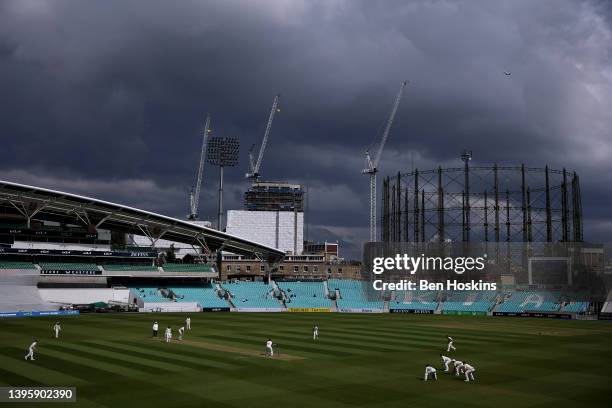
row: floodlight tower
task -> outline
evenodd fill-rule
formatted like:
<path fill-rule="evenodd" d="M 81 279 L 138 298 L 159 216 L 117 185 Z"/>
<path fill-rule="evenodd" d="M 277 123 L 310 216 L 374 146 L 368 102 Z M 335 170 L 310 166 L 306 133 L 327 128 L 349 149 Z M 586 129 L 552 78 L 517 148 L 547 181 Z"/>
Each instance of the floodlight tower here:
<path fill-rule="evenodd" d="M 239 141 L 237 138 L 221 137 L 213 137 L 209 139 L 207 150 L 207 162 L 212 165 L 219 166 L 220 170 L 219 175 L 219 189 L 217 227 L 219 231 L 223 231 L 223 171 L 225 166 L 233 167 L 237 165 L 239 154 Z"/>

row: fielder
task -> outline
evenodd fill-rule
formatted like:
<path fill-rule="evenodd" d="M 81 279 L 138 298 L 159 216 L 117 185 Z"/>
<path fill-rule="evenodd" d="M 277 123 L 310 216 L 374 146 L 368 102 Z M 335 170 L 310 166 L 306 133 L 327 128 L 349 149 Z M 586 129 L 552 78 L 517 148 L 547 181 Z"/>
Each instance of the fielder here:
<path fill-rule="evenodd" d="M 319 338 L 319 332 L 318 327 L 319 326 L 315 325 L 313 327 L 313 340 L 315 340 Z"/>
<path fill-rule="evenodd" d="M 466 376 L 465 382 L 473 381 L 475 380 L 474 377 L 473 373 L 475 372 L 475 368 L 468 363 L 466 361 L 464 364 L 464 370 L 465 378 Z"/>
<path fill-rule="evenodd" d="M 38 340 L 34 340 L 34 342 L 29 346 L 28 353 L 24 358 L 24 360 L 28 361 L 28 358 L 33 361 L 35 360 L 34 356 L 34 352 L 36 351 Z"/>
<path fill-rule="evenodd" d="M 462 361 L 456 360 L 454 362 L 454 368 L 455 376 L 459 376 L 462 371 L 464 371 L 464 364 Z"/>
<path fill-rule="evenodd" d="M 152 327 L 153 338 L 158 336 L 158 332 L 159 326 L 157 322 L 155 321 Z"/>
<path fill-rule="evenodd" d="M 183 338 L 183 336 L 185 331 L 185 327 L 180 327 L 178 330 L 178 332 L 179 338 L 177 339 L 182 340 Z"/>
<path fill-rule="evenodd" d="M 453 361 L 452 359 L 448 357 L 441 354 L 440 355 L 442 363 L 444 366 L 444 371 L 447 372 L 449 371 L 449 363 L 450 365 Z"/>
<path fill-rule="evenodd" d="M 191 318 L 189 317 L 187 317 L 185 323 L 186 328 L 187 330 L 191 330 Z"/>
<path fill-rule="evenodd" d="M 61 330 L 61 327 L 59 322 L 56 322 L 54 326 L 53 327 L 54 334 L 56 339 L 59 338 L 59 334 Z"/>
<path fill-rule="evenodd" d="M 448 341 L 447 352 L 453 351 L 457 350 L 456 349 L 453 344 L 454 341 L 452 337 L 449 336 L 447 337 Z"/>
<path fill-rule="evenodd" d="M 267 355 L 270 355 L 268 356 L 272 357 L 274 356 L 273 343 L 271 340 L 272 339 L 268 339 L 266 343 Z"/>
<path fill-rule="evenodd" d="M 169 325 L 165 331 L 165 341 L 166 343 L 170 343 L 172 336 L 172 331 Z"/>
<path fill-rule="evenodd" d="M 437 376 L 436 369 L 429 364 L 428 363 L 425 367 L 424 381 L 428 381 L 428 377 L 429 379 L 430 377 L 436 380 L 437 382 Z"/>

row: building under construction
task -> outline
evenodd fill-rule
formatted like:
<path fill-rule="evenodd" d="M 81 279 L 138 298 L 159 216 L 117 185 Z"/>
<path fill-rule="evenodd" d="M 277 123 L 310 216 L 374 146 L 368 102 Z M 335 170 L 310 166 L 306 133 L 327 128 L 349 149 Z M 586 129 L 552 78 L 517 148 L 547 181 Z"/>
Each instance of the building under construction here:
<path fill-rule="evenodd" d="M 291 211 L 304 212 L 304 192 L 300 184 L 295 184 L 276 182 L 255 182 L 244 194 L 244 201 L 245 209 L 249 211 Z"/>

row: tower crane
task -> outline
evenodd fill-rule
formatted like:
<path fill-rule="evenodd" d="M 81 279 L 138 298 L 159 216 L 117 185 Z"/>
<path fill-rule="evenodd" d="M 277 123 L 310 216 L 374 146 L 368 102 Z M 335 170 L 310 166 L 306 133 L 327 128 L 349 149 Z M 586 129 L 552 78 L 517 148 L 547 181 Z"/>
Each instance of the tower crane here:
<path fill-rule="evenodd" d="M 208 135 L 211 131 L 210 126 L 210 122 L 211 120 L 210 115 L 207 115 L 205 123 L 203 139 L 202 143 L 200 159 L 197 176 L 196 183 L 192 188 L 189 195 L 190 211 L 188 219 L 194 221 L 198 219 L 198 215 L 199 201 L 202 182 L 204 164 L 206 152 L 208 141 Z"/>
<path fill-rule="evenodd" d="M 388 138 L 394 119 L 396 113 L 404 91 L 407 81 L 402 81 L 389 116 L 380 141 L 376 155 L 372 158 L 369 151 L 366 151 L 365 158 L 366 164 L 365 169 L 362 170 L 362 174 L 368 174 L 370 178 L 370 242 L 375 242 L 377 233 L 376 232 L 377 227 L 376 214 L 376 174 L 378 171 L 378 166 L 383 150 Z"/>
<path fill-rule="evenodd" d="M 272 106 L 265 131 L 263 139 L 261 144 L 256 162 L 254 161 L 252 153 L 252 147 L 249 153 L 249 170 L 244 177 L 258 182 L 260 176 L 259 171 L 270 133 L 275 114 L 280 111 L 278 106 L 279 100 L 280 95 L 275 95 Z"/>

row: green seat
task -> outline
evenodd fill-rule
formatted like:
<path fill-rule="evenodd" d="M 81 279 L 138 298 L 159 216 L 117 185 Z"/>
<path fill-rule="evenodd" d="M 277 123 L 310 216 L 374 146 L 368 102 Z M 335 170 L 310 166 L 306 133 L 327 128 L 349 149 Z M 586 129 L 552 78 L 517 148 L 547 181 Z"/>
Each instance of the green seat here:
<path fill-rule="evenodd" d="M 35 269 L 34 265 L 32 263 L 26 262 L 19 262 L 4 261 L 0 262 L 0 269 Z"/>
<path fill-rule="evenodd" d="M 171 272 L 177 271 L 186 272 L 212 272 L 211 266 L 204 264 L 189 264 L 171 263 L 167 263 L 163 265 L 163 270 Z"/>

